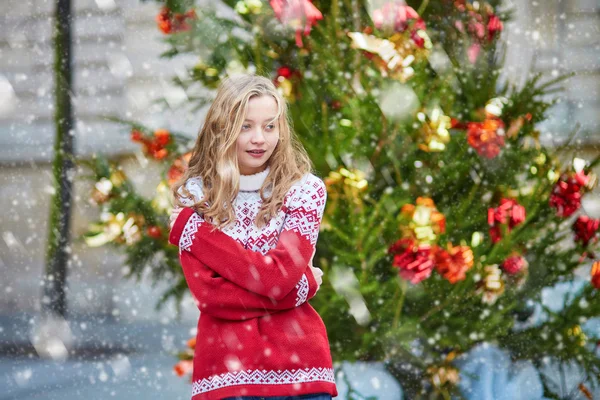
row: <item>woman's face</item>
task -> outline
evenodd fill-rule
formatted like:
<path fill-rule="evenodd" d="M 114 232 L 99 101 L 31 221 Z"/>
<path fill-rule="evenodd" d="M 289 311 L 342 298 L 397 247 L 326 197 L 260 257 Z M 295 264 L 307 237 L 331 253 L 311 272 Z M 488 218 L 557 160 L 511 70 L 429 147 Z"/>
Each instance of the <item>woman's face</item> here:
<path fill-rule="evenodd" d="M 277 114 L 277 104 L 275 100 L 272 96 L 266 95 L 252 97 L 248 103 L 248 110 L 236 143 L 239 169 L 241 175 L 251 175 L 262 171 L 267 167 L 267 163 L 277 144 L 279 139 L 279 126 L 278 121 L 271 122 Z M 251 153 L 251 151 L 261 151 L 256 154 Z"/>

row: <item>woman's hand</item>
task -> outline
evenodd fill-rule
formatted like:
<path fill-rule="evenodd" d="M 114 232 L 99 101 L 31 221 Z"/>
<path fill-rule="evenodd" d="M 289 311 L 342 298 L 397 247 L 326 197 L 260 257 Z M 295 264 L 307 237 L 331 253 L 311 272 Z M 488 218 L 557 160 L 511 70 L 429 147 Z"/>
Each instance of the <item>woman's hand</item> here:
<path fill-rule="evenodd" d="M 169 224 L 171 231 L 178 216 L 182 209 L 181 207 L 174 207 L 172 211 L 169 220 Z"/>
<path fill-rule="evenodd" d="M 324 273 L 321 269 L 317 267 L 313 267 L 313 260 L 316 253 L 316 248 L 313 252 L 313 254 L 309 263 L 310 268 L 313 275 L 318 285 L 317 289 L 315 293 L 318 291 L 322 283 L 322 277 Z"/>
<path fill-rule="evenodd" d="M 314 277 L 317 282 L 318 285 L 317 290 L 318 291 L 322 283 L 322 280 L 323 272 L 320 268 L 316 267 L 313 267 L 312 263 L 312 259 L 310 265 L 310 267 Z"/>

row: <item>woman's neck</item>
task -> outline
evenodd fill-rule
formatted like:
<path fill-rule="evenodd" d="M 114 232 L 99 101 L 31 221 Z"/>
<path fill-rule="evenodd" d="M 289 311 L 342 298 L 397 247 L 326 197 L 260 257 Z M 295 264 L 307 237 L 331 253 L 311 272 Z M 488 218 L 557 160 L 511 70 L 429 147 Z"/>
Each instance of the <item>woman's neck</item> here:
<path fill-rule="evenodd" d="M 240 191 L 258 191 L 262 186 L 270 170 L 270 166 L 267 166 L 263 171 L 254 174 L 248 175 L 240 174 Z"/>

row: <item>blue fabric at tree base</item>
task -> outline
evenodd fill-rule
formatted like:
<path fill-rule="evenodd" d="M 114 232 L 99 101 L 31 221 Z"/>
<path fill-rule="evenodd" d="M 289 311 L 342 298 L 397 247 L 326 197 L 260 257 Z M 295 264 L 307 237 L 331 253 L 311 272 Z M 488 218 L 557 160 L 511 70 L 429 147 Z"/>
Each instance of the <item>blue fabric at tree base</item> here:
<path fill-rule="evenodd" d="M 483 344 L 472 349 L 464 361 L 460 361 L 461 378 L 459 384 L 462 393 L 467 399 L 490 400 L 539 400 L 544 399 L 541 380 L 537 371 L 530 362 L 512 362 L 506 352 L 493 345 Z"/>
<path fill-rule="evenodd" d="M 457 366 L 461 369 L 459 387 L 465 399 L 472 400 L 544 400 L 542 383 L 537 370 L 528 362 L 521 362 L 513 363 L 507 353 L 496 346 L 488 344 L 481 344 L 457 359 Z M 348 384 L 350 384 L 353 394 L 356 398 L 363 399 L 373 397 L 379 400 L 406 400 L 399 383 L 395 379 L 385 368 L 381 362 L 359 362 L 355 363 L 343 362 L 341 366 L 336 367 L 336 383 L 340 399 L 347 399 L 349 392 Z"/>

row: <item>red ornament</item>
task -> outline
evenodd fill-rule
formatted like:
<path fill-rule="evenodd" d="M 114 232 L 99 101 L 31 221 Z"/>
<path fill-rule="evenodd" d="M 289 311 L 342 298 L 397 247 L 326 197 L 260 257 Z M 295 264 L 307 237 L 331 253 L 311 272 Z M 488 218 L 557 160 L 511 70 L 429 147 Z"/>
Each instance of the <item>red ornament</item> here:
<path fill-rule="evenodd" d="M 308 36 L 311 30 L 312 26 L 316 25 L 317 21 L 323 19 L 322 13 L 314 6 L 310 0 L 270 0 L 270 4 L 274 11 L 276 18 L 285 25 L 296 27 L 296 45 L 303 48 L 302 35 Z"/>
<path fill-rule="evenodd" d="M 159 13 L 156 17 L 156 20 L 158 27 L 163 33 L 168 34 L 185 31 L 189 31 L 190 27 L 187 22 L 188 20 L 196 18 L 195 10 L 190 10 L 185 13 L 174 13 L 167 7 L 163 7 Z"/>
<path fill-rule="evenodd" d="M 406 238 L 399 240 L 388 249 L 389 254 L 394 254 L 393 266 L 399 269 L 399 275 L 404 279 L 409 281 L 415 285 L 430 276 L 434 267 L 434 257 L 431 251 L 431 245 L 416 245 L 416 241 Z"/>
<path fill-rule="evenodd" d="M 168 184 L 172 185 L 178 181 L 183 175 L 187 169 L 192 153 L 188 152 L 175 160 L 172 165 L 169 169 L 167 176 Z"/>
<path fill-rule="evenodd" d="M 501 20 L 493 11 L 490 6 L 477 9 L 463 1 L 455 1 L 456 8 L 461 12 L 466 12 L 466 29 L 462 20 L 457 20 L 454 24 L 457 30 L 464 34 L 466 31 L 472 39 L 467 51 L 468 57 L 471 63 L 476 63 L 481 50 L 486 44 L 490 43 L 498 37 L 503 28 L 503 24 Z"/>
<path fill-rule="evenodd" d="M 173 367 L 175 372 L 177 376 L 181 377 L 188 374 L 192 372 L 193 368 L 193 361 L 191 360 L 181 360 Z"/>
<path fill-rule="evenodd" d="M 503 262 L 502 267 L 506 273 L 511 275 L 516 274 L 526 268 L 528 263 L 522 256 L 517 255 L 509 257 Z"/>
<path fill-rule="evenodd" d="M 170 133 L 166 130 L 160 129 L 154 132 L 154 139 L 147 144 L 147 150 L 150 155 L 156 159 L 160 160 L 164 158 L 168 155 L 168 151 L 165 147 L 170 143 L 171 137 Z"/>
<path fill-rule="evenodd" d="M 280 77 L 280 76 L 285 78 L 288 79 L 290 78 L 292 74 L 292 70 L 291 68 L 286 66 L 281 66 L 277 71 L 277 76 Z"/>
<path fill-rule="evenodd" d="M 600 289 L 600 261 L 597 261 L 593 263 L 591 270 L 591 282 L 593 286 L 597 289 Z"/>
<path fill-rule="evenodd" d="M 171 137 L 170 133 L 167 130 L 163 129 L 159 129 L 154 132 L 154 140 L 157 145 L 162 147 L 166 146 L 169 142 Z"/>
<path fill-rule="evenodd" d="M 171 32 L 171 15 L 172 13 L 170 11 L 167 7 L 163 7 L 165 8 L 162 8 L 158 15 L 156 16 L 156 20 L 158 27 L 163 33 L 167 34 Z"/>
<path fill-rule="evenodd" d="M 559 180 L 555 185 L 552 191 L 549 202 L 550 206 L 556 208 L 558 217 L 568 217 L 580 208 L 582 195 L 586 186 L 590 181 L 590 176 L 585 174 L 582 170 L 576 173 L 572 172 L 563 173 L 560 177 Z"/>
<path fill-rule="evenodd" d="M 478 58 L 479 54 L 481 50 L 481 45 L 478 43 L 473 43 L 475 44 L 470 45 L 467 51 L 467 55 L 469 60 L 472 64 L 475 64 Z"/>
<path fill-rule="evenodd" d="M 369 60 L 373 60 L 375 56 L 376 55 L 372 53 L 367 51 L 361 51 L 364 57 L 365 57 Z"/>
<path fill-rule="evenodd" d="M 583 215 L 577 218 L 572 227 L 573 231 L 575 232 L 575 236 L 574 240 L 581 243 L 583 246 L 587 246 L 591 241 L 596 242 L 598 241 L 598 237 L 596 237 L 596 233 L 598 233 L 600 226 L 600 219 L 592 219 L 587 216 Z"/>
<path fill-rule="evenodd" d="M 458 0 L 455 4 L 459 11 L 463 12 L 468 11 L 467 29 L 473 39 L 482 44 L 484 41 L 491 42 L 503 31 L 503 23 L 500 18 L 490 9 L 484 12 L 487 17 L 487 22 L 486 24 L 484 14 L 471 8 L 467 9 L 464 1 L 458 2 Z M 459 20 L 455 22 L 455 26 L 462 34 L 465 30 L 463 21 Z"/>
<path fill-rule="evenodd" d="M 468 246 L 448 246 L 448 250 L 437 248 L 434 253 L 435 255 L 435 267 L 439 274 L 453 284 L 466 278 L 466 273 L 473 265 L 473 258 L 474 260 L 472 249 Z"/>
<path fill-rule="evenodd" d="M 148 236 L 156 239 L 161 237 L 162 236 L 162 232 L 161 229 L 157 226 L 150 226 L 147 228 L 147 232 Z"/>
<path fill-rule="evenodd" d="M 151 153 L 153 157 L 157 160 L 161 160 L 167 157 L 168 155 L 168 150 L 163 148 L 155 151 Z"/>
<path fill-rule="evenodd" d="M 469 12 L 471 18 L 468 24 L 468 30 L 471 34 L 475 38 L 480 40 L 484 38 L 486 29 L 483 23 L 483 17 L 479 14 L 473 11 Z"/>
<path fill-rule="evenodd" d="M 462 122 L 455 118 L 451 117 L 451 123 L 450 128 L 453 129 L 467 129 L 468 125 L 466 123 Z"/>
<path fill-rule="evenodd" d="M 274 82 L 277 87 L 284 79 L 295 80 L 301 80 L 302 76 L 301 72 L 292 68 L 288 66 L 283 66 L 278 68 Z"/>
<path fill-rule="evenodd" d="M 373 10 L 373 21 L 377 29 L 380 29 L 386 25 L 392 25 L 395 32 L 402 32 L 406 30 L 409 25 L 409 22 L 420 19 L 418 13 L 411 7 L 407 5 L 392 2 L 388 2 L 379 9 Z"/>
<path fill-rule="evenodd" d="M 495 243 L 502 239 L 500 225 L 507 225 L 508 233 L 517 225 L 524 221 L 526 216 L 525 208 L 513 199 L 501 198 L 500 205 L 496 208 L 488 208 L 488 223 L 490 227 L 490 233 L 493 243 Z"/>
<path fill-rule="evenodd" d="M 426 47 L 425 46 L 425 38 L 418 34 L 419 29 L 424 31 L 427 28 L 423 19 L 419 18 L 414 24 L 411 33 L 411 38 L 417 47 L 422 48 Z"/>
<path fill-rule="evenodd" d="M 466 0 L 455 0 L 454 2 L 454 6 L 460 11 L 465 11 L 466 9 Z"/>
<path fill-rule="evenodd" d="M 396 32 L 403 32 L 410 28 L 411 38 L 417 47 L 424 48 L 425 40 L 418 33 L 419 30 L 425 30 L 426 26 L 424 21 L 413 8 L 407 5 L 394 2 L 388 2 L 379 9 L 373 10 L 373 21 L 376 28 L 379 29 L 390 27 Z"/>
<path fill-rule="evenodd" d="M 488 42 L 492 42 L 499 34 L 503 29 L 503 24 L 499 17 L 495 14 L 491 14 L 489 17 L 487 26 L 488 34 L 487 38 Z"/>
<path fill-rule="evenodd" d="M 154 132 L 154 137 L 151 139 L 144 135 L 139 131 L 134 129 L 131 133 L 131 137 L 132 141 L 142 143 L 144 152 L 149 155 L 158 160 L 165 158 L 168 154 L 168 151 L 165 147 L 171 142 L 171 135 L 167 130 L 161 129 Z"/>
<path fill-rule="evenodd" d="M 489 118 L 482 122 L 471 122 L 467 123 L 467 141 L 479 154 L 489 159 L 493 159 L 498 155 L 505 144 L 504 137 L 504 124 L 502 120 L 498 118 Z"/>
<path fill-rule="evenodd" d="M 132 141 L 135 142 L 141 142 L 143 139 L 143 134 L 139 130 L 133 129 L 131 132 L 130 136 Z"/>

